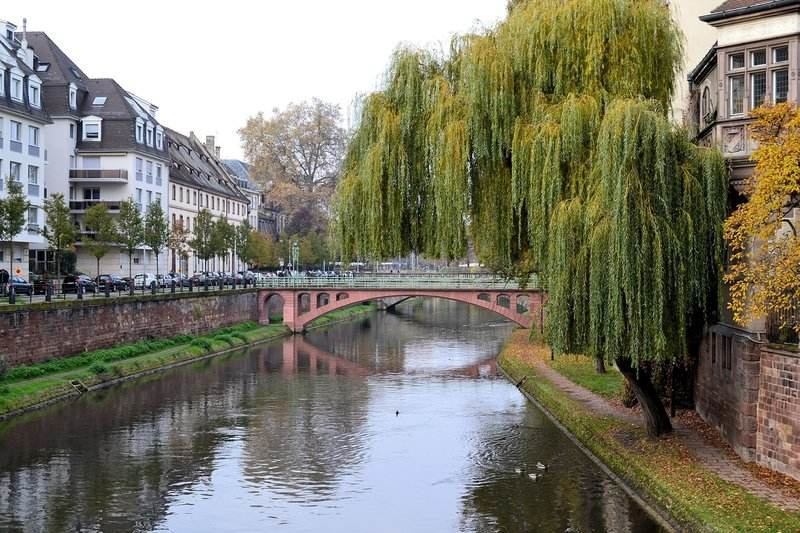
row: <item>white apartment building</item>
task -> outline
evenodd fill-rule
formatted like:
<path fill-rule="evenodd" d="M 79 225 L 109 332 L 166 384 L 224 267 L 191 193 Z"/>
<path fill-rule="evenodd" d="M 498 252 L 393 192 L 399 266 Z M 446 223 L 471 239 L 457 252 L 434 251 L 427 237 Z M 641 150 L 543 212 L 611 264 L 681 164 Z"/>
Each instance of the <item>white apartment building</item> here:
<path fill-rule="evenodd" d="M 7 195 L 7 180 L 13 180 L 21 183 L 31 205 L 28 211 L 27 222 L 21 233 L 13 238 L 13 246 L 9 242 L 0 243 L 0 278 L 4 279 L 9 274 L 27 277 L 29 272 L 29 254 L 46 247 L 40 231 L 44 223 L 42 205 L 46 192 L 47 152 L 45 148 L 46 128 L 50 121 L 44 109 L 42 97 L 42 81 L 37 72 L 37 61 L 23 34 L 17 34 L 15 24 L 0 21 L 0 104 L 0 198 Z"/>
<path fill-rule="evenodd" d="M 203 209 L 209 210 L 215 219 L 226 218 L 231 225 L 240 226 L 248 218 L 248 199 L 238 188 L 217 157 L 213 144 L 209 146 L 202 144 L 192 132 L 187 136 L 167 128 L 166 133 L 171 164 L 169 174 L 170 187 L 169 202 L 170 226 L 182 225 L 192 239 L 198 213 Z M 189 256 L 182 258 L 170 252 L 169 266 L 171 270 L 190 275 L 195 272 L 205 270 L 205 264 L 201 261 L 189 250 Z M 208 270 L 215 271 L 223 270 L 222 262 L 215 258 L 209 261 Z"/>

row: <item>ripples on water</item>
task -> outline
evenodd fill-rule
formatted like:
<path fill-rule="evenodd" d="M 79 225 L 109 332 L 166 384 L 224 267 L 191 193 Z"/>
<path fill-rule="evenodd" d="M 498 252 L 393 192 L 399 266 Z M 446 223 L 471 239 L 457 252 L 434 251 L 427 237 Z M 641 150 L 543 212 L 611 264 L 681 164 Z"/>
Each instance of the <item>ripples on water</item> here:
<path fill-rule="evenodd" d="M 512 386 L 497 376 L 494 358 L 511 326 L 482 311 L 454 303 L 410 301 L 398 315 L 385 314 L 198 363 L 14 420 L 0 427 L 0 531 L 101 531 L 248 532 L 274 530 L 296 532 L 482 532 L 563 531 L 568 526 L 583 531 L 658 531 L 643 512 Z M 535 483 L 514 469 L 533 469 L 538 460 L 551 466 Z"/>

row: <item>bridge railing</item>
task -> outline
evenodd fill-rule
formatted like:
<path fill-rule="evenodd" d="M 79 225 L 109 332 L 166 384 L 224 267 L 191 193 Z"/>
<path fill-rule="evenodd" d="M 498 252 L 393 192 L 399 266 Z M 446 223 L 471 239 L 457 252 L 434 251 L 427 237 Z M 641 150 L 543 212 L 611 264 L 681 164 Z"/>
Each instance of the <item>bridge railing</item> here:
<path fill-rule="evenodd" d="M 517 290 L 521 288 L 517 282 L 492 275 L 482 274 L 379 274 L 360 274 L 352 276 L 328 277 L 279 277 L 262 279 L 257 282 L 258 287 L 277 289 L 412 289 L 433 289 L 474 290 L 478 289 L 493 290 Z M 536 291 L 539 287 L 537 280 L 533 279 L 524 288 Z"/>

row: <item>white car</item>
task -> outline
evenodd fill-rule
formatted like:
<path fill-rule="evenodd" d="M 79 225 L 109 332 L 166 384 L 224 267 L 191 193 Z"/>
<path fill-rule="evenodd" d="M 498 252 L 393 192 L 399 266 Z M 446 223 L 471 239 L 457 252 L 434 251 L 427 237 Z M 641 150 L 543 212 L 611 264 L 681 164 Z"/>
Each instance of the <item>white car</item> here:
<path fill-rule="evenodd" d="M 150 289 L 158 286 L 158 282 L 155 275 L 148 273 L 138 274 L 134 276 L 134 288 L 138 290 Z"/>

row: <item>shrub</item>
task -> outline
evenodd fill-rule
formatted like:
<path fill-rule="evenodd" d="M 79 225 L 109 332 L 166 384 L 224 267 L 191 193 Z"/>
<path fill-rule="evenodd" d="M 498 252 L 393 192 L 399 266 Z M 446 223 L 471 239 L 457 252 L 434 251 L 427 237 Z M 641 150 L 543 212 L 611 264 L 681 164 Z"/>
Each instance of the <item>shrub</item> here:
<path fill-rule="evenodd" d="M 108 372 L 108 368 L 100 363 L 93 363 L 89 368 L 89 370 L 93 373 L 97 375 L 103 374 Z"/>
<path fill-rule="evenodd" d="M 204 338 L 197 338 L 191 342 L 191 346 L 199 347 L 209 352 L 212 348 L 212 344 L 208 339 Z"/>
<path fill-rule="evenodd" d="M 251 341 L 241 332 L 237 332 L 230 335 L 234 338 L 240 339 L 241 340 L 245 343 L 249 343 Z"/>

